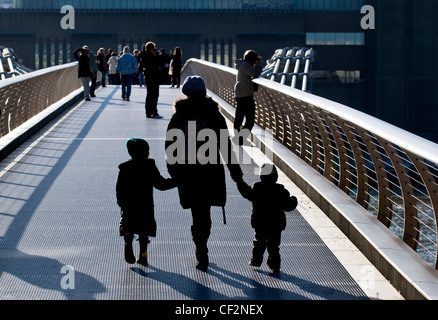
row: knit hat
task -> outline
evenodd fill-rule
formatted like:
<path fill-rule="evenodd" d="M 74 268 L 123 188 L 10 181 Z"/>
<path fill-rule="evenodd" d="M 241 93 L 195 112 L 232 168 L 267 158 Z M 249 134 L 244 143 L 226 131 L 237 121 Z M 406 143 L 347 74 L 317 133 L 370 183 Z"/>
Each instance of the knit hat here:
<path fill-rule="evenodd" d="M 202 77 L 198 76 L 190 76 L 185 79 L 185 80 L 182 87 L 182 91 L 185 95 L 190 96 L 205 96 L 207 92 L 205 83 Z"/>
<path fill-rule="evenodd" d="M 275 165 L 266 163 L 262 165 L 260 172 L 260 178 L 262 181 L 269 182 L 276 182 L 278 179 L 278 173 L 276 168 Z"/>
<path fill-rule="evenodd" d="M 134 159 L 138 158 L 147 157 L 150 149 L 149 145 L 146 140 L 138 138 L 132 138 L 127 141 L 127 147 L 129 155 Z"/>

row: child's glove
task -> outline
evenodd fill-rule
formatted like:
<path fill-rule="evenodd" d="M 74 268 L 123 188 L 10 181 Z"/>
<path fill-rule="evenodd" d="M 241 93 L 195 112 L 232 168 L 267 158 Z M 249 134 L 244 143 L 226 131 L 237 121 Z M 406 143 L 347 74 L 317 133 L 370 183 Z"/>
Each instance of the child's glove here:
<path fill-rule="evenodd" d="M 296 197 L 295 196 L 291 196 L 290 198 L 291 202 L 291 208 L 293 208 L 289 211 L 291 211 L 295 210 L 298 204 L 298 201 Z"/>

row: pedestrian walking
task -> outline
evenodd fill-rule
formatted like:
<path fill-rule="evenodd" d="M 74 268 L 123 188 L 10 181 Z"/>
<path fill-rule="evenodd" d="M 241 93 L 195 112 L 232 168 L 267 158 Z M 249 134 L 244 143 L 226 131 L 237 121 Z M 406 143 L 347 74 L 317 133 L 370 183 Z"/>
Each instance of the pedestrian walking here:
<path fill-rule="evenodd" d="M 180 86 L 181 71 L 182 65 L 182 51 L 180 47 L 175 47 L 175 48 L 172 55 L 171 56 L 171 66 L 170 64 L 171 71 L 171 75 L 172 81 L 171 88 L 175 88 L 173 87 L 179 88 Z"/>
<path fill-rule="evenodd" d="M 119 227 L 119 233 L 124 239 L 124 254 L 126 262 L 131 264 L 136 262 L 140 264 L 147 265 L 148 261 L 147 257 L 148 249 L 149 237 L 156 237 L 157 230 L 157 226 L 155 218 L 153 192 L 154 188 L 164 191 L 174 188 L 177 184 L 170 178 L 166 178 L 162 177 L 157 167 L 154 159 L 149 158 L 149 145 L 146 140 L 137 138 L 132 138 L 127 141 L 127 150 L 132 159 L 119 165 L 119 172 L 116 185 L 116 194 L 117 202 L 121 209 L 121 217 Z M 132 243 L 136 233 L 139 237 L 140 253 L 136 261 L 133 251 Z"/>
<path fill-rule="evenodd" d="M 175 112 L 170 120 L 167 130 L 166 141 L 166 153 L 169 175 L 175 179 L 178 188 L 180 203 L 183 209 L 191 209 L 192 219 L 191 233 L 195 247 L 195 253 L 197 261 L 196 268 L 203 271 L 207 270 L 209 264 L 208 249 L 208 241 L 211 230 L 211 206 L 225 207 L 226 201 L 226 187 L 224 166 L 220 157 L 223 156 L 233 180 L 237 182 L 242 179 L 243 173 L 238 163 L 231 144 L 225 119 L 220 112 L 218 103 L 211 98 L 206 96 L 206 88 L 204 80 L 200 77 L 194 76 L 186 79 L 182 87 L 182 91 L 187 97 L 181 98 L 175 101 L 174 108 Z M 199 150 L 194 150 L 195 159 L 187 155 L 185 145 L 193 143 L 189 140 L 194 136 L 187 130 L 191 127 L 199 129 L 198 133 L 208 133 L 210 140 L 200 142 L 199 149 L 208 146 L 212 147 L 207 151 L 209 160 L 204 159 Z M 197 134 L 195 141 L 201 136 Z M 217 140 L 212 139 L 214 134 Z M 177 148 L 182 144 L 183 148 Z M 186 140 L 180 141 L 181 137 Z"/>
<path fill-rule="evenodd" d="M 89 60 L 89 64 L 92 75 L 90 79 L 91 80 L 90 93 L 90 97 L 95 97 L 95 92 L 97 84 L 97 77 L 98 67 L 96 62 L 96 56 L 92 50 L 87 46 L 82 47 L 85 48 L 88 52 Z"/>
<path fill-rule="evenodd" d="M 123 50 L 123 55 L 117 60 L 116 73 L 120 73 L 122 88 L 122 99 L 126 101 L 130 101 L 131 90 L 133 81 L 134 73 L 138 70 L 137 59 L 131 54 L 128 46 L 125 46 Z"/>
<path fill-rule="evenodd" d="M 90 69 L 89 62 L 90 60 L 88 54 L 88 50 L 84 48 L 85 46 L 75 50 L 73 53 L 74 58 L 78 61 L 79 65 L 78 66 L 78 77 L 83 85 L 85 98 L 86 101 L 90 101 L 90 78 L 92 77 L 92 73 Z"/>
<path fill-rule="evenodd" d="M 252 257 L 249 264 L 254 267 L 260 267 L 263 261 L 263 256 L 266 248 L 268 252 L 267 263 L 272 272 L 278 272 L 281 267 L 281 258 L 280 254 L 281 234 L 287 225 L 285 211 L 293 211 L 297 206 L 298 202 L 296 196 L 291 196 L 282 184 L 277 183 L 278 177 L 278 173 L 276 167 L 270 164 L 265 164 L 261 166 L 260 177 L 260 181 L 256 183 L 251 187 L 242 180 L 237 183 L 238 189 L 242 196 L 252 202 L 251 226 L 255 229 L 255 234 L 253 244 Z"/>
<path fill-rule="evenodd" d="M 100 48 L 97 53 L 96 62 L 97 62 L 98 70 L 101 74 L 101 83 L 102 87 L 106 87 L 106 83 L 107 67 L 107 62 L 104 48 Z"/>
<path fill-rule="evenodd" d="M 113 52 L 112 51 L 111 56 L 108 60 L 108 71 L 109 83 L 112 84 L 118 84 L 117 75 L 116 69 L 117 63 L 118 58 L 115 52 Z"/>
<path fill-rule="evenodd" d="M 166 53 L 165 49 L 163 48 L 161 48 L 159 54 L 161 60 L 160 65 L 161 63 L 161 72 L 160 70 L 161 75 L 160 84 L 169 84 L 171 79 L 170 78 L 169 74 L 170 60 L 170 55 Z"/>
<path fill-rule="evenodd" d="M 145 106 L 146 117 L 149 118 L 159 119 L 163 117 L 158 114 L 158 109 L 157 107 L 159 95 L 160 79 L 161 65 L 161 61 L 155 42 L 150 41 L 145 44 L 145 50 L 139 54 L 140 58 L 140 64 L 142 69 L 144 73 L 145 82 L 147 91 Z"/>

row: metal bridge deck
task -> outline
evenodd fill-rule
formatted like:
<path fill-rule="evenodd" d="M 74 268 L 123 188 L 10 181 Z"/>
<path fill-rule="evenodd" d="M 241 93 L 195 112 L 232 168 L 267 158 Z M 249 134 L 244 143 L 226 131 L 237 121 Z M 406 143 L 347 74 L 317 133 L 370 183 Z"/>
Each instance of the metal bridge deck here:
<path fill-rule="evenodd" d="M 145 87 L 134 86 L 130 103 L 120 100 L 120 86 L 108 86 L 98 90 L 91 102 L 82 102 L 66 111 L 22 145 L 0 164 L 0 300 L 266 300 L 323 300 L 400 299 L 395 290 L 386 291 L 386 282 L 367 262 L 296 186 L 281 174 L 280 181 L 301 201 L 296 211 L 287 214 L 287 229 L 283 232 L 281 249 L 282 269 L 278 275 L 271 274 L 265 262 L 260 268 L 254 269 L 249 266 L 253 235 L 249 220 L 251 204 L 240 196 L 232 180 L 228 176 L 227 226 L 222 223 L 221 208 L 212 209 L 213 226 L 209 243 L 211 264 L 206 274 L 195 269 L 194 247 L 190 233 L 190 213 L 180 207 L 176 188 L 165 192 L 155 191 L 156 214 L 158 233 L 149 246 L 149 266 L 128 265 L 123 258 L 123 239 L 118 235 L 119 211 L 115 197 L 115 186 L 119 164 L 129 159 L 125 146 L 129 137 L 143 137 L 151 144 L 151 157 L 155 159 L 163 176 L 168 176 L 164 158 L 164 140 L 167 124 L 172 114 L 172 102 L 183 94 L 179 90 L 162 86 L 160 90 L 159 111 L 165 118 L 158 120 L 146 119 L 144 113 Z M 246 181 L 250 184 L 257 179 L 255 173 L 264 156 L 254 148 L 246 148 L 245 152 L 251 153 L 253 161 L 242 166 Z M 354 275 L 353 266 L 361 268 Z"/>

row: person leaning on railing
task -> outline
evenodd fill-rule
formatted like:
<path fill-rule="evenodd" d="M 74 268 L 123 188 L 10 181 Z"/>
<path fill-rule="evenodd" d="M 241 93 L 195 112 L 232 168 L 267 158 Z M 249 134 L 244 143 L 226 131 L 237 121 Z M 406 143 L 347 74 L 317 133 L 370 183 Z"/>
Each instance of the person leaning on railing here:
<path fill-rule="evenodd" d="M 84 89 L 85 99 L 86 101 L 90 101 L 90 80 L 93 74 L 92 73 L 90 69 L 89 63 L 90 57 L 89 59 L 88 51 L 85 45 L 84 47 L 76 49 L 73 53 L 74 58 L 79 62 L 78 73 L 78 77 L 81 81 Z"/>
<path fill-rule="evenodd" d="M 263 59 L 253 50 L 247 50 L 242 59 L 237 60 L 235 66 L 238 71 L 236 79 L 236 83 L 234 88 L 236 103 L 237 103 L 234 124 L 235 138 L 240 136 L 245 140 L 254 126 L 255 116 L 254 85 L 251 79 L 259 77 L 263 69 Z M 239 132 L 245 130 L 244 134 L 237 135 Z M 243 144 L 243 141 L 238 141 L 234 140 L 236 143 Z M 245 125 L 241 126 L 245 117 Z"/>

